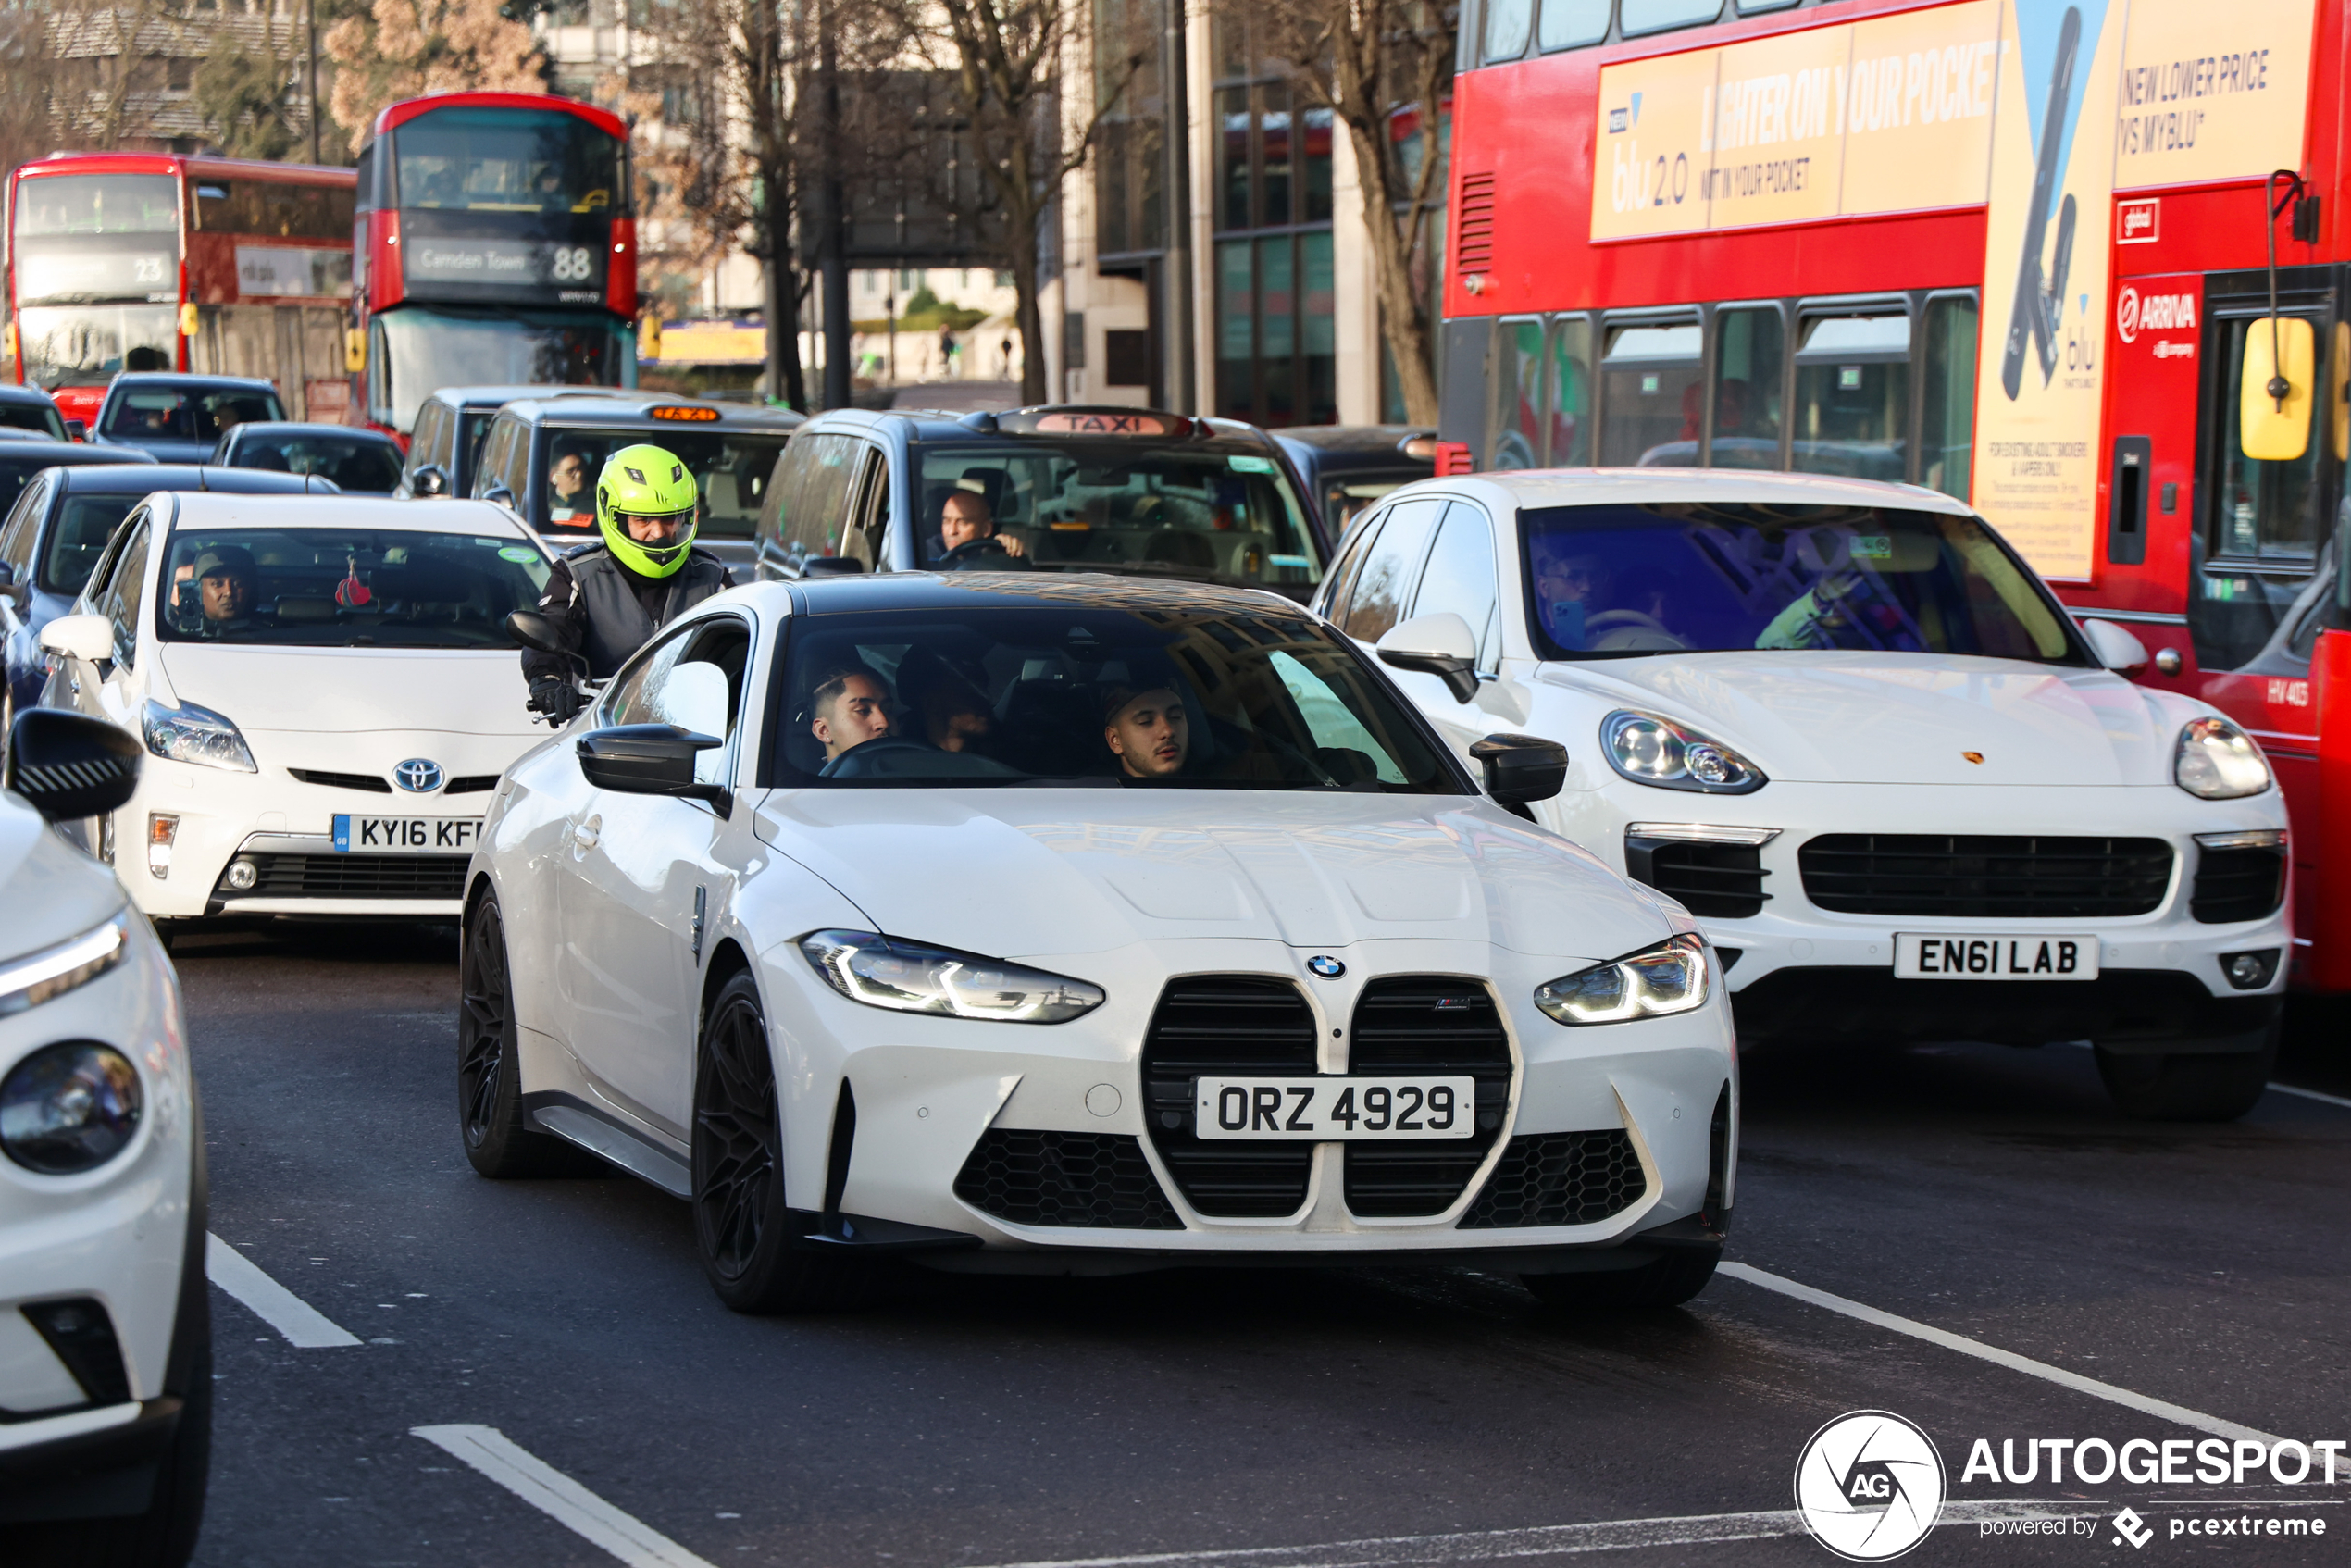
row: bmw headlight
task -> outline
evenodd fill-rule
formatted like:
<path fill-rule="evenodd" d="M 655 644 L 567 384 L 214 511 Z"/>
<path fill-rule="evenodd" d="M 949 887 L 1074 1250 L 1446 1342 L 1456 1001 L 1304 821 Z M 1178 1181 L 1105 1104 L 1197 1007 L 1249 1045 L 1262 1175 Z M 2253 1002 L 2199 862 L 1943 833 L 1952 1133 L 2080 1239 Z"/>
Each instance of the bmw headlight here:
<path fill-rule="evenodd" d="M 1535 993 L 1536 1005 L 1555 1021 L 1573 1026 L 1613 1023 L 1684 1013 L 1699 1007 L 1707 1000 L 1710 975 L 1703 938 L 1686 933 L 1648 950 L 1545 983 Z"/>
<path fill-rule="evenodd" d="M 862 931 L 819 930 L 801 939 L 801 949 L 814 967 L 839 992 L 852 1001 L 893 1011 L 1033 1024 L 1055 1024 L 1076 1018 L 1101 1004 L 1106 993 L 1095 985 L 1008 962 Z"/>
<path fill-rule="evenodd" d="M 1638 711 L 1622 710 L 1610 714 L 1601 725 L 1602 749 L 1617 774 L 1635 782 L 1667 789 L 1723 794 L 1745 794 L 1761 788 L 1768 780 L 1760 769 L 1731 749 L 1672 721 Z"/>
<path fill-rule="evenodd" d="M 2270 789 L 2273 778 L 2265 758 L 2249 735 L 2225 717 L 2210 716 L 2192 720 L 2182 729 L 2175 753 L 2174 783 L 2196 797 L 2210 800 L 2234 799 L 2258 794 Z"/>
<path fill-rule="evenodd" d="M 134 1137 L 143 1107 L 143 1094 L 135 1067 L 122 1053 L 102 1043 L 83 1040 L 52 1045 L 27 1057 L 0 1079 L 0 1151 L 20 1166 L 43 1175 L 72 1175 L 103 1165 L 127 1148 Z"/>
<path fill-rule="evenodd" d="M 235 724 L 221 715 L 189 703 L 170 708 L 151 699 L 144 703 L 142 715 L 145 743 L 152 753 L 172 760 L 229 770 L 258 772 L 250 749 Z"/>

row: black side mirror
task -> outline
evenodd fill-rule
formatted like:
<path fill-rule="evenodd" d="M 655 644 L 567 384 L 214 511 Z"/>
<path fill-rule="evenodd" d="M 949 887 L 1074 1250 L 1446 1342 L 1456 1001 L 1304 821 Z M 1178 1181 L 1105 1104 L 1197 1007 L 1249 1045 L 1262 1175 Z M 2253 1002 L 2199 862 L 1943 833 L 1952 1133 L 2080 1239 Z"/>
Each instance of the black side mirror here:
<path fill-rule="evenodd" d="M 12 592 L 16 586 L 14 567 L 5 562 L 0 562 L 0 592 Z"/>
<path fill-rule="evenodd" d="M 732 794 L 724 786 L 696 781 L 693 772 L 698 753 L 725 745 L 725 740 L 665 723 L 610 727 L 590 731 L 575 742 L 583 773 L 591 786 L 618 792 L 702 800 L 713 805 L 723 819 L 731 815 Z"/>
<path fill-rule="evenodd" d="M 1570 759 L 1564 747 L 1556 742 L 1523 734 L 1503 733 L 1487 736 L 1469 747 L 1470 755 L 1484 766 L 1487 794 L 1499 804 L 1515 806 L 1555 797 L 1563 788 Z"/>
<path fill-rule="evenodd" d="M 85 715 L 62 709 L 34 708 L 19 715 L 12 728 L 5 769 L 0 771 L 0 787 L 20 795 L 51 823 L 109 815 L 129 802 L 136 790 L 143 752 L 137 740 L 115 725 Z"/>
<path fill-rule="evenodd" d="M 836 556 L 815 556 L 805 558 L 801 565 L 801 577 L 812 579 L 860 574 L 865 570 L 864 563 L 854 558 Z"/>
<path fill-rule="evenodd" d="M 519 505 L 511 488 L 502 482 L 491 484 L 483 493 L 481 499 L 503 504 L 513 510 L 519 511 Z"/>
<path fill-rule="evenodd" d="M 504 624 L 506 633 L 518 646 L 539 652 L 559 655 L 567 653 L 559 641 L 553 622 L 544 615 L 536 611 L 518 610 L 508 614 Z"/>
<path fill-rule="evenodd" d="M 410 477 L 410 488 L 412 496 L 418 498 L 439 497 L 446 494 L 449 487 L 446 470 L 439 464 L 426 464 L 418 467 Z"/>
<path fill-rule="evenodd" d="M 68 418 L 64 421 L 67 440 L 75 442 L 84 442 L 87 438 L 86 421 L 76 418 Z"/>

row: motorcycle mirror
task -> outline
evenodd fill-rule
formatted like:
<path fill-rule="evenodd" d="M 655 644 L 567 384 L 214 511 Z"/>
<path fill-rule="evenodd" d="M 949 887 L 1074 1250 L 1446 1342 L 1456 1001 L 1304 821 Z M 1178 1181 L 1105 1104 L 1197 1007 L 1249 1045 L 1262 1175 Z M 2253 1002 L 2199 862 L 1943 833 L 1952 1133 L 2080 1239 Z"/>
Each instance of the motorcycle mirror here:
<path fill-rule="evenodd" d="M 539 612 L 519 610 L 508 614 L 504 624 L 506 633 L 518 646 L 539 652 L 560 655 L 567 653 L 559 641 L 554 625 L 548 617 Z"/>

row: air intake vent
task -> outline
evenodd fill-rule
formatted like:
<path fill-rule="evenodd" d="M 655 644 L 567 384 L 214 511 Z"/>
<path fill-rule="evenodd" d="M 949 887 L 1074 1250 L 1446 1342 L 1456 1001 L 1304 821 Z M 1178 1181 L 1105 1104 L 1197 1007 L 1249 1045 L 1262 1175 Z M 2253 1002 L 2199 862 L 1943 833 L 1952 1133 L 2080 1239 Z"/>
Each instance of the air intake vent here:
<path fill-rule="evenodd" d="M 1647 1179 L 1627 1133 L 1622 1127 L 1598 1131 L 1527 1135 L 1511 1138 L 1494 1173 L 1461 1223 L 1461 1228 L 1494 1228 L 1595 1224 L 1624 1211 L 1645 1195 Z"/>
<path fill-rule="evenodd" d="M 2283 846 L 2234 849 L 2200 849 L 2191 899 L 2191 916 L 2199 923 L 2229 923 L 2266 918 L 2279 907 L 2284 893 L 2286 863 Z"/>
<path fill-rule="evenodd" d="M 1695 916 L 1717 918 L 1744 918 L 1759 915 L 1769 895 L 1762 889 L 1768 873 L 1761 865 L 1759 846 L 1681 840 L 1628 834 L 1625 843 L 1627 872 L 1632 879 L 1655 888 L 1682 902 Z"/>
<path fill-rule="evenodd" d="M 1296 1213 L 1305 1202 L 1313 1149 L 1312 1144 L 1200 1139 L 1193 1132 L 1194 1080 L 1203 1075 L 1313 1074 L 1317 1067 L 1316 1024 L 1305 1001 L 1292 982 L 1270 977 L 1216 975 L 1175 980 L 1164 990 L 1145 1039 L 1141 1062 L 1150 1129 L 1156 1150 L 1187 1200 L 1201 1214 L 1221 1217 L 1279 1217 Z"/>
<path fill-rule="evenodd" d="M 1385 977 L 1369 982 L 1356 1006 L 1350 1053 L 1350 1074 L 1471 1074 L 1477 1083 L 1474 1131 L 1469 1139 L 1349 1143 L 1345 1150 L 1345 1194 L 1350 1213 L 1369 1218 L 1438 1214 L 1457 1201 L 1491 1148 L 1508 1107 L 1512 1067 L 1508 1042 L 1492 999 L 1482 983 L 1469 979 L 1424 976 Z"/>
<path fill-rule="evenodd" d="M 368 792 L 390 794 L 392 787 L 382 777 L 290 767 L 289 773 L 300 781 L 315 785 Z"/>
<path fill-rule="evenodd" d="M 1464 173 L 1458 191 L 1454 256 L 1456 275 L 1482 274 L 1491 267 L 1493 255 L 1495 205 L 1495 176 L 1490 173 Z"/>
<path fill-rule="evenodd" d="M 238 857 L 254 863 L 258 875 L 253 887 L 237 890 L 223 881 L 215 887 L 214 897 L 226 899 L 342 898 L 455 900 L 463 895 L 470 858 L 463 855 L 255 854 Z"/>
<path fill-rule="evenodd" d="M 981 1211 L 1012 1223 L 1034 1226 L 1151 1229 L 1183 1229 L 1134 1137 L 991 1128 L 974 1148 L 953 1184 L 954 1193 Z"/>
<path fill-rule="evenodd" d="M 444 796 L 485 792 L 495 790 L 501 776 L 492 775 L 454 777 L 444 785 L 441 792 Z"/>
<path fill-rule="evenodd" d="M 1816 837 L 1800 847 L 1798 858 L 1805 894 L 1817 908 L 1836 913 L 1904 916 L 2009 918 L 2116 917 L 2148 914 L 2159 905 L 2171 882 L 2173 850 L 2161 840 L 2084 837 L 1846 834 Z"/>

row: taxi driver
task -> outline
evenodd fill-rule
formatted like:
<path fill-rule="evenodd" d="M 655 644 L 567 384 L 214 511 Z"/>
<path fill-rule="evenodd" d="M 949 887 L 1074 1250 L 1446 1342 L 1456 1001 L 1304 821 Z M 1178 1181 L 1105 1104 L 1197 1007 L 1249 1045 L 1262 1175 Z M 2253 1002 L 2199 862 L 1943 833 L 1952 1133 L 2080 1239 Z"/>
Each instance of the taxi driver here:
<path fill-rule="evenodd" d="M 1188 720 L 1182 699 L 1175 691 L 1163 686 L 1142 690 L 1116 688 L 1106 704 L 1104 740 L 1127 777 L 1151 778 L 1173 777 L 1182 769 L 1188 749 Z"/>

